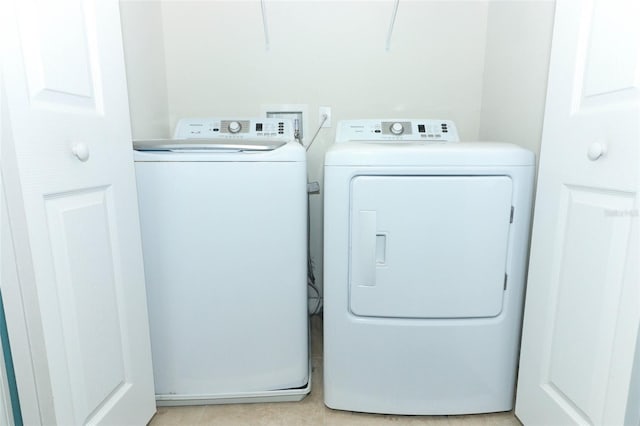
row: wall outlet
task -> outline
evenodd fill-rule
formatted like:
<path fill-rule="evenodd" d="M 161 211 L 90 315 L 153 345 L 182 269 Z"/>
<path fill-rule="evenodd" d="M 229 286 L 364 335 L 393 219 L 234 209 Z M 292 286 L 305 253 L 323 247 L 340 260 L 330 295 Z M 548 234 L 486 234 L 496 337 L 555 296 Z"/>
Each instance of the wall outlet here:
<path fill-rule="evenodd" d="M 324 122 L 321 127 L 326 128 L 331 127 L 331 107 L 327 106 L 320 106 L 319 109 L 319 123 L 322 123 L 323 117 L 326 113 L 327 118 Z"/>

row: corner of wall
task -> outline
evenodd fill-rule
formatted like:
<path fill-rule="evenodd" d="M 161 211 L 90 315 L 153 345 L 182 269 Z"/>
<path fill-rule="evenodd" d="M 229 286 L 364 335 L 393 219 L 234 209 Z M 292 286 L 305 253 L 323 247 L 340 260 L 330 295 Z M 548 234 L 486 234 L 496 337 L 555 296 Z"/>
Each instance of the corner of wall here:
<path fill-rule="evenodd" d="M 149 138 L 165 138 L 170 136 L 166 69 L 164 45 L 162 10 L 162 1 L 124 1 L 120 0 L 121 21 L 124 47 L 132 131 L 134 139 Z"/>
<path fill-rule="evenodd" d="M 539 155 L 543 121 L 555 7 L 555 0 L 530 0 L 528 1 L 492 1 L 489 6 L 482 95 L 480 117 L 480 138 L 484 140 L 495 140 L 516 143 Z"/>

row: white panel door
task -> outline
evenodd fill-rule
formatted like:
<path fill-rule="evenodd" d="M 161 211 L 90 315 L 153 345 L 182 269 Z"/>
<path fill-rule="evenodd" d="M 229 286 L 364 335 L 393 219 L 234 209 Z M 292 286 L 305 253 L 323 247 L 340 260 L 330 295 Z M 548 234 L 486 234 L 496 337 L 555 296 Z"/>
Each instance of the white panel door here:
<path fill-rule="evenodd" d="M 0 340 L 0 425 L 8 425 L 13 424 L 12 406 L 9 391 L 9 384 L 8 375 L 5 367 L 4 346 Z M 4 199 L 4 184 L 2 178 L 2 174 L 0 171 L 0 281 L 3 276 L 2 260 L 7 256 L 4 252 L 7 250 L 3 241 L 7 232 L 4 225 L 3 218 L 5 204 Z M 3 92 L 3 80 L 0 72 L 0 142 L 2 139 L 3 121 Z M 0 143 L 0 158 L 2 158 L 2 146 Z M 0 284 L 0 294 L 1 296 L 3 286 Z"/>
<path fill-rule="evenodd" d="M 145 424 L 155 411 L 147 313 L 124 66 L 118 0 L 69 0 L 52 2 L 44 0 L 4 1 L 2 11 L 3 69 L 8 109 L 9 137 L 3 139 L 3 171 L 9 178 L 8 205 L 14 239 L 19 246 L 16 251 L 21 299 L 5 300 L 6 304 L 22 304 L 29 329 L 29 348 L 24 357 L 15 356 L 16 370 L 33 369 L 37 398 L 21 393 L 21 408 L 44 424 L 76 425 L 83 424 Z M 22 389 L 28 389 L 34 383 L 24 383 Z"/>
<path fill-rule="evenodd" d="M 640 3 L 636 0 L 562 0 L 557 5 L 533 232 L 516 409 L 516 414 L 525 425 L 621 425 L 628 421 L 637 426 L 640 419 L 628 415 L 639 403 L 628 396 L 635 393 L 632 375 L 640 318 L 640 280 L 638 275 L 639 191 L 640 185 Z"/>
<path fill-rule="evenodd" d="M 5 366 L 5 361 L 2 341 L 0 341 L 0 425 L 10 425 L 14 423 L 12 412 L 12 406 L 9 391 L 9 382 Z"/>

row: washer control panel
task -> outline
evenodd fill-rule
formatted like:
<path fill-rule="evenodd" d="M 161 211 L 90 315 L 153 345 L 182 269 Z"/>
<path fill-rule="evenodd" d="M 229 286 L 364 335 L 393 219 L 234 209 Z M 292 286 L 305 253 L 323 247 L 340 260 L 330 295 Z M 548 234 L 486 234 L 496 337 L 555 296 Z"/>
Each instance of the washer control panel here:
<path fill-rule="evenodd" d="M 177 125 L 174 136 L 175 139 L 226 139 L 241 140 L 246 139 L 254 140 L 258 139 L 271 140 L 281 140 L 288 141 L 293 139 L 293 125 L 291 119 L 272 118 L 231 119 L 210 118 L 186 118 L 180 120 Z"/>
<path fill-rule="evenodd" d="M 373 142 L 459 142 L 459 137 L 455 123 L 449 120 L 429 119 L 391 119 L 387 120 L 371 119 L 363 120 L 344 120 L 339 122 L 336 135 L 336 142 L 360 141 Z"/>

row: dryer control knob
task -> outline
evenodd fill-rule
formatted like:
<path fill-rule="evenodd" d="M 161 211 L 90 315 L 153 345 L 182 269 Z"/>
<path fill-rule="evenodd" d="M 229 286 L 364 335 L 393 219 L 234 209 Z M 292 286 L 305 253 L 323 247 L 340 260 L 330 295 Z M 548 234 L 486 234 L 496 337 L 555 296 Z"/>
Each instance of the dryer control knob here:
<path fill-rule="evenodd" d="M 233 121 L 229 123 L 228 128 L 229 132 L 232 133 L 238 133 L 241 129 L 242 126 L 241 125 L 238 121 Z"/>
<path fill-rule="evenodd" d="M 404 128 L 402 124 L 399 122 L 394 122 L 390 127 L 391 134 L 392 133 L 396 135 L 400 135 L 404 132 Z"/>

